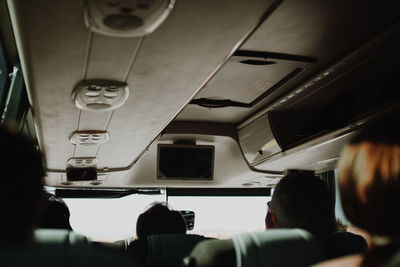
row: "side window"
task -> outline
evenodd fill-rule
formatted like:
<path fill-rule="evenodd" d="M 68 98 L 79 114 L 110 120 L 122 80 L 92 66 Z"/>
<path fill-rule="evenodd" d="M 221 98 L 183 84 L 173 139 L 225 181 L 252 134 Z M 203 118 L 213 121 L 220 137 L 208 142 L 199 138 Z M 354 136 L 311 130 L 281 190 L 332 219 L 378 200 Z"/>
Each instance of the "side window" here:
<path fill-rule="evenodd" d="M 0 39 L 0 123 L 10 123 L 15 125 L 20 128 L 18 129 L 30 138 L 35 141 L 37 140 L 32 111 L 30 107 L 21 67 L 19 63 L 17 63 L 12 66 L 7 60 L 4 48 Z"/>
<path fill-rule="evenodd" d="M 8 70 L 4 52 L 2 45 L 0 41 L 0 107 L 2 112 L 4 106 L 6 95 L 7 97 L 8 86 L 7 81 L 8 83 Z"/>
<path fill-rule="evenodd" d="M 29 110 L 29 103 L 26 91 L 23 77 L 21 68 L 19 64 L 16 64 L 11 71 L 9 75 L 9 86 L 4 91 L 4 103 L 2 108 L 1 123 L 8 122 L 15 123 L 20 125 L 24 120 L 28 110 Z"/>

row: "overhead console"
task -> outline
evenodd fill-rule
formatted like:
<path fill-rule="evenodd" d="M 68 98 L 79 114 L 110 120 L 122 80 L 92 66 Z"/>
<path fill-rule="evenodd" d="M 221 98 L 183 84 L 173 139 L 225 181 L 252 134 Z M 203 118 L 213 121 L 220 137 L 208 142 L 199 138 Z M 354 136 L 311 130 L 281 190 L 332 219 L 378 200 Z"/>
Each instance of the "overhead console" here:
<path fill-rule="evenodd" d="M 279 94 L 278 89 L 285 85 L 289 84 L 307 68 L 311 65 L 317 62 L 316 58 L 297 55 L 293 55 L 261 51 L 237 50 L 230 59 L 218 73 L 209 82 L 196 97 L 188 104 L 209 108 L 237 107 L 250 109 L 263 102 L 276 98 Z"/>
<path fill-rule="evenodd" d="M 279 170 L 284 166 L 288 168 L 311 167 L 316 170 L 326 168 L 325 162 L 332 163 L 328 167 L 333 168 L 342 146 L 347 140 L 347 136 L 372 116 L 399 106 L 400 102 L 400 91 L 392 86 L 396 83 L 400 68 L 398 64 L 400 57 L 399 47 L 400 43 L 399 33 L 400 29 L 399 25 L 395 25 L 390 29 L 383 33 L 331 66 L 307 81 L 238 126 L 238 135 L 240 144 L 245 157 L 251 166 L 265 170 Z M 310 166 L 317 163 L 304 160 L 304 155 L 300 152 L 319 145 L 315 153 L 321 166 Z M 313 160 L 310 152 L 306 156 Z M 324 148 L 323 143 L 331 143 Z"/>

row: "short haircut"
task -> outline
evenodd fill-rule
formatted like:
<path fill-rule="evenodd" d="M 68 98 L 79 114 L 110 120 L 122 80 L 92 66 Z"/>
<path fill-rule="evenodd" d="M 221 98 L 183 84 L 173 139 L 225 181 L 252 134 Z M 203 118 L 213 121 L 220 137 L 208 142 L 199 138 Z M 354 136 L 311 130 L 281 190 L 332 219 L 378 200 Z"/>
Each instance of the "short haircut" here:
<path fill-rule="evenodd" d="M 308 173 L 294 173 L 286 176 L 279 182 L 275 188 L 270 205 L 271 211 L 276 215 L 276 227 L 281 228 L 300 228 L 306 230 L 315 235 L 320 236 L 324 236 L 333 232 L 334 226 L 334 222 L 332 214 L 333 210 L 333 201 L 326 185 L 324 181 L 312 174 Z"/>
<path fill-rule="evenodd" d="M 136 226 L 136 231 L 138 239 L 146 238 L 151 235 L 157 234 L 176 233 L 180 233 L 185 234 L 187 229 L 186 223 L 181 213 L 178 211 L 171 210 L 165 203 L 156 203 L 139 216 Z"/>
<path fill-rule="evenodd" d="M 72 228 L 69 221 L 70 217 L 70 212 L 68 207 L 66 203 L 62 199 L 55 196 L 46 192 L 44 193 L 45 197 L 44 203 L 37 219 L 36 226 L 38 228 L 57 229 L 61 229 L 72 230 Z"/>
<path fill-rule="evenodd" d="M 400 112 L 398 111 L 386 115 L 372 122 L 365 127 L 344 148 L 338 164 L 338 177 L 341 199 L 346 217 L 355 225 L 366 230 L 372 234 L 393 236 L 400 234 L 400 217 L 397 213 L 400 201 L 400 139 L 399 120 Z"/>

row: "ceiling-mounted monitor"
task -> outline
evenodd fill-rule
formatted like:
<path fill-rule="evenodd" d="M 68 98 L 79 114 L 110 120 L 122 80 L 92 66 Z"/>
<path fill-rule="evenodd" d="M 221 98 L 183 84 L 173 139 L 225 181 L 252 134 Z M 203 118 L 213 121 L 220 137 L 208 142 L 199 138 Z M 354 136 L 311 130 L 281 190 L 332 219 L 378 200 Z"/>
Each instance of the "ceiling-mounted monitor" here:
<path fill-rule="evenodd" d="M 174 180 L 212 180 L 214 171 L 214 146 L 206 145 L 169 144 L 159 144 L 158 147 L 157 172 L 157 179 Z"/>

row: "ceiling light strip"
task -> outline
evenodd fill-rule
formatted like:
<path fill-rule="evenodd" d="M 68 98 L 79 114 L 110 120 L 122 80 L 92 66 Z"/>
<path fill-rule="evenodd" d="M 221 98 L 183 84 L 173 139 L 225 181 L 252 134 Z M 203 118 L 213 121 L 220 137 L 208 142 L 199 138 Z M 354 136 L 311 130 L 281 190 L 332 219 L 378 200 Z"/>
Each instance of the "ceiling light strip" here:
<path fill-rule="evenodd" d="M 86 51 L 85 61 L 83 71 L 83 80 L 85 80 L 87 76 L 89 64 L 90 59 L 92 50 L 92 37 L 93 33 L 90 31 L 88 31 L 88 37 Z"/>
<path fill-rule="evenodd" d="M 114 114 L 115 109 L 114 111 L 113 109 L 112 111 L 109 118 L 105 128 L 104 131 L 107 132 L 111 121 Z M 101 145 L 100 147 L 99 145 L 95 154 L 95 157 L 97 157 L 99 153 Z"/>
<path fill-rule="evenodd" d="M 124 77 L 124 78 L 123 82 L 127 82 L 127 81 L 132 70 L 133 66 L 136 61 L 138 55 L 144 41 L 145 37 L 143 36 L 141 37 L 140 37 L 135 49 L 132 54 L 132 56 L 126 73 Z"/>

